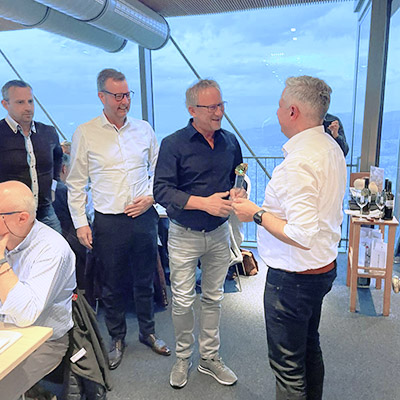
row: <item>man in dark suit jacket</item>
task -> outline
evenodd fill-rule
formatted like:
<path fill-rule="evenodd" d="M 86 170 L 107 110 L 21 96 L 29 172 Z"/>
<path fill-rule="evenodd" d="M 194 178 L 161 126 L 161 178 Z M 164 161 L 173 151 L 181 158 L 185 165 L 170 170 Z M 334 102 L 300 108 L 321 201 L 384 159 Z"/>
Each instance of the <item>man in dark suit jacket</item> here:
<path fill-rule="evenodd" d="M 345 156 L 345 158 L 349 151 L 349 147 L 347 143 L 344 131 L 343 125 L 338 117 L 331 114 L 327 113 L 324 119 L 323 123 L 325 131 L 332 136 L 341 148 Z"/>
<path fill-rule="evenodd" d="M 62 151 L 57 134 L 54 127 L 33 121 L 34 109 L 34 103 L 32 89 L 28 83 L 18 80 L 13 80 L 6 83 L 2 88 L 2 104 L 8 112 L 6 118 L 0 121 L 0 182 L 15 180 L 23 182 L 32 189 L 37 207 L 37 219 L 61 233 L 60 223 L 54 211 L 52 204 L 61 169 Z"/>

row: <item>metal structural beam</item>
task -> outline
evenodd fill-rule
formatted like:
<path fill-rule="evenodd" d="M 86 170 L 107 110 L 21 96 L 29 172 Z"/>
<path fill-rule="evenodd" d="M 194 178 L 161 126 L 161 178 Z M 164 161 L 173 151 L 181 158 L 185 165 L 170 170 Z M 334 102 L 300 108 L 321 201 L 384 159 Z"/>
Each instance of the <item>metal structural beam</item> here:
<path fill-rule="evenodd" d="M 141 96 L 142 118 L 143 119 L 149 122 L 149 123 L 155 130 L 154 107 L 153 92 L 152 69 L 151 50 L 145 48 L 141 46 L 138 46 L 139 52 L 140 85 L 141 89 Z"/>
<path fill-rule="evenodd" d="M 378 0 L 372 0 L 371 19 L 367 76 L 363 125 L 363 129 L 360 166 L 360 171 L 369 171 L 370 165 L 379 165 L 379 159 L 383 113 L 385 82 L 390 21 L 391 11 L 391 0 L 386 1 Z"/>

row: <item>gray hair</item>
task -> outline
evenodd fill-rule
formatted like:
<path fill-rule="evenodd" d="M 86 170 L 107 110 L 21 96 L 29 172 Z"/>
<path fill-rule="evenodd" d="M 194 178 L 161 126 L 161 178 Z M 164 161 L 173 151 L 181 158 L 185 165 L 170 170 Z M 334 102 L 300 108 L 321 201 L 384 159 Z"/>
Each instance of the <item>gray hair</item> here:
<path fill-rule="evenodd" d="M 116 81 L 123 81 L 127 79 L 123 73 L 111 68 L 107 68 L 109 69 L 104 69 L 98 74 L 97 79 L 97 86 L 98 92 L 104 91 L 105 89 L 105 84 L 106 80 L 110 78 Z"/>
<path fill-rule="evenodd" d="M 206 89 L 211 88 L 216 88 L 221 94 L 222 95 L 221 89 L 219 85 L 216 81 L 209 79 L 203 79 L 198 81 L 187 89 L 186 94 L 186 106 L 187 108 L 196 106 L 198 103 L 198 97 L 200 92 Z"/>
<path fill-rule="evenodd" d="M 27 87 L 31 89 L 32 91 L 32 88 L 28 83 L 21 80 L 11 80 L 4 84 L 1 90 L 2 94 L 3 100 L 8 101 L 9 99 L 9 89 L 12 87 L 19 87 L 23 88 Z"/>
<path fill-rule="evenodd" d="M 325 116 L 330 104 L 330 94 L 332 93 L 332 89 L 323 80 L 309 76 L 301 76 L 297 77 L 289 77 L 286 81 L 286 87 L 282 97 L 287 102 L 296 100 L 305 105 L 310 118 L 319 122 L 324 119 Z"/>

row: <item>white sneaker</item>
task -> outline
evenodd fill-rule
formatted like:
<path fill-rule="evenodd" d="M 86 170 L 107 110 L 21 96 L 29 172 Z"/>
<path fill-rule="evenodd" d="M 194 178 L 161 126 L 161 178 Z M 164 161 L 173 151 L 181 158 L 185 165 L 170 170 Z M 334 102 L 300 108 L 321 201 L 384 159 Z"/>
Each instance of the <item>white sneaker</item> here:
<path fill-rule="evenodd" d="M 181 388 L 185 386 L 187 382 L 188 378 L 189 369 L 191 368 L 192 364 L 190 357 L 186 359 L 178 358 L 177 359 L 171 370 L 170 377 L 170 385 L 175 388 Z"/>
<path fill-rule="evenodd" d="M 219 382 L 220 384 L 229 386 L 234 384 L 238 379 L 234 372 L 228 367 L 227 367 L 219 356 L 215 357 L 217 358 L 211 359 L 201 359 L 198 367 L 198 371 L 211 376 Z"/>

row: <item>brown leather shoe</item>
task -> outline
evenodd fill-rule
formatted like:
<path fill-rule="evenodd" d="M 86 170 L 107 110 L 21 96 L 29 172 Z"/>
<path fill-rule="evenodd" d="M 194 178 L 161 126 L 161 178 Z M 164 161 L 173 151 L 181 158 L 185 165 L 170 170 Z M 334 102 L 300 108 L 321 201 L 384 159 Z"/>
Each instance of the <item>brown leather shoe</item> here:
<path fill-rule="evenodd" d="M 120 339 L 118 340 L 113 340 L 110 350 L 108 354 L 109 360 L 109 369 L 112 370 L 117 368 L 120 364 L 122 360 L 123 354 L 126 346 L 124 340 Z"/>
<path fill-rule="evenodd" d="M 139 334 L 139 341 L 144 344 L 150 347 L 152 350 L 161 355 L 168 356 L 171 354 L 171 350 L 168 347 L 164 341 L 158 338 L 153 334 L 148 334 L 150 335 L 146 336 Z"/>

